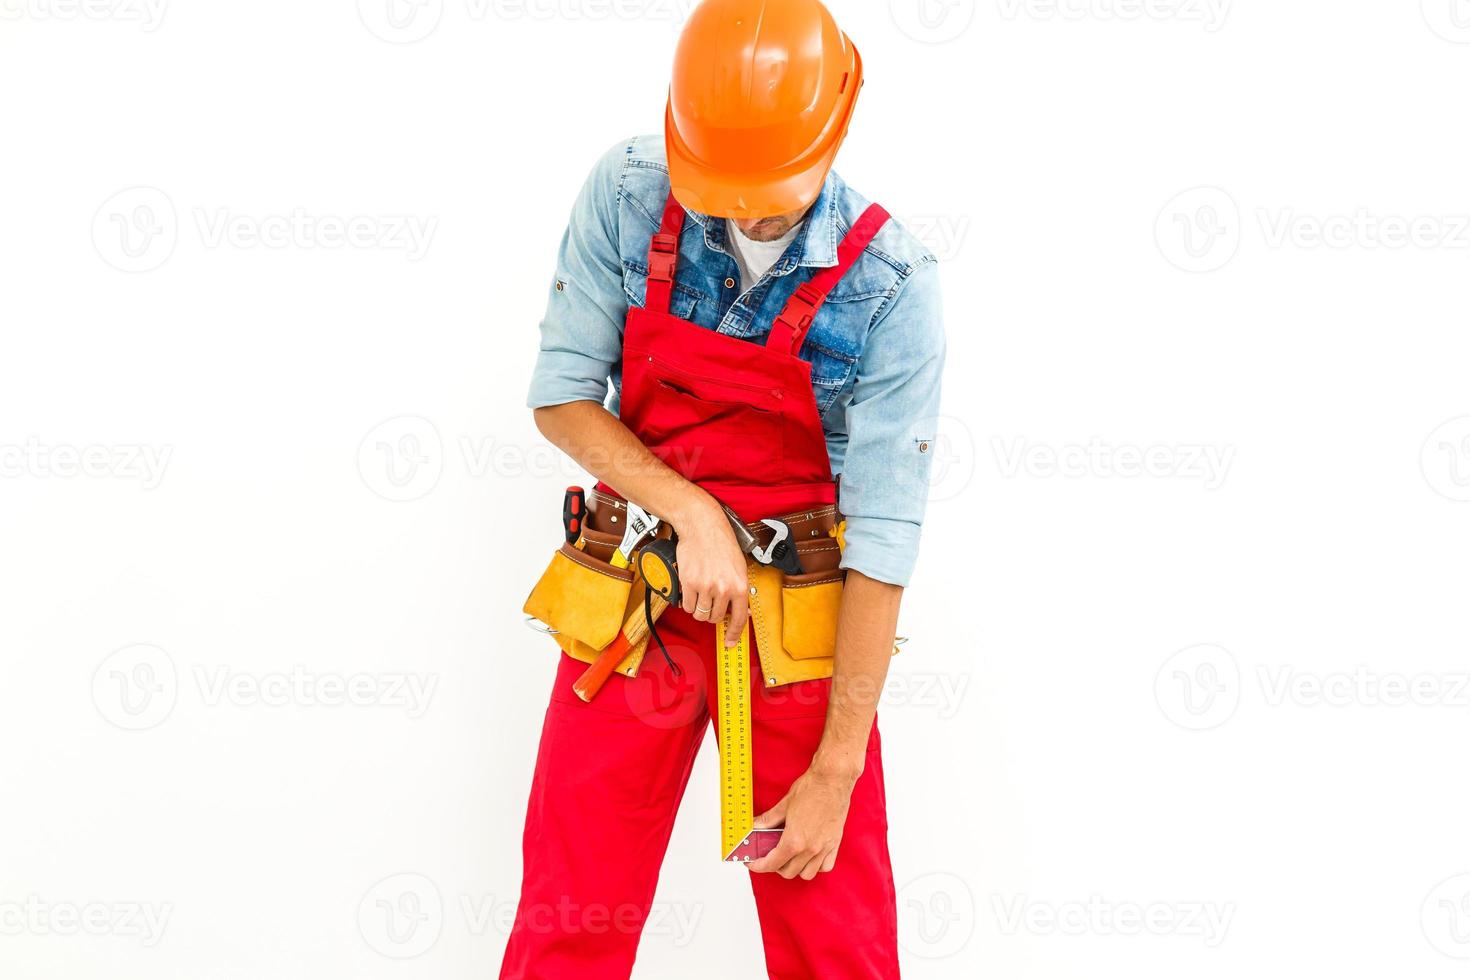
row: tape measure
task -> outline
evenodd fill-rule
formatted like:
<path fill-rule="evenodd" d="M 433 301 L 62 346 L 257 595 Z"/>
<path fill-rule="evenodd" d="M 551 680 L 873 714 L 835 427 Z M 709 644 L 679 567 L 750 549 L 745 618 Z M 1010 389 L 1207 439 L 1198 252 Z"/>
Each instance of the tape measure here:
<path fill-rule="evenodd" d="M 724 643 L 728 620 L 714 633 L 717 652 L 722 852 L 723 861 L 748 864 L 773 850 L 782 832 L 778 829 L 755 830 L 750 670 L 750 628 L 748 620 L 737 644 L 731 648 Z"/>

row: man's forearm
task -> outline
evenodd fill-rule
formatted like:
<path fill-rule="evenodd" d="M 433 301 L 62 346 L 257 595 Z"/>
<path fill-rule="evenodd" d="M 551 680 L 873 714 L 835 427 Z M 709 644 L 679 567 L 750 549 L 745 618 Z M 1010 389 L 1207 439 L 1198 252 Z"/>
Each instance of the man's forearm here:
<path fill-rule="evenodd" d="M 601 405 L 591 401 L 576 401 L 537 409 L 533 413 L 537 427 L 546 438 L 580 464 L 590 473 L 642 507 L 679 528 L 696 511 L 718 510 L 718 506 L 707 492 L 679 474 L 653 454 L 624 424 Z"/>
<path fill-rule="evenodd" d="M 840 609 L 832 686 L 823 735 L 812 764 L 813 771 L 854 781 L 863 771 L 868 740 L 889 667 L 903 588 L 872 579 L 854 570 L 849 570 Z"/>

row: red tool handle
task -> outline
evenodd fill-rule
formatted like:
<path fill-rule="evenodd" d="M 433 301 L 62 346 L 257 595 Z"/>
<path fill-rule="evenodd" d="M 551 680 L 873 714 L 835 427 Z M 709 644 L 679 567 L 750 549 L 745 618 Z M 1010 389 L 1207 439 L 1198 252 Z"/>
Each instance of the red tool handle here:
<path fill-rule="evenodd" d="M 614 641 L 601 651 L 596 659 L 573 685 L 573 690 L 582 701 L 589 702 L 595 697 L 610 676 L 632 648 L 644 638 L 648 631 L 648 620 L 642 609 L 638 609 L 628 619 Z M 651 600 L 651 614 L 655 619 L 668 607 L 668 601 L 656 593 Z"/>
<path fill-rule="evenodd" d="M 563 511 L 562 516 L 564 531 L 567 543 L 575 545 L 581 536 L 585 517 L 585 490 L 581 487 L 576 485 L 567 488 L 564 497 Z"/>

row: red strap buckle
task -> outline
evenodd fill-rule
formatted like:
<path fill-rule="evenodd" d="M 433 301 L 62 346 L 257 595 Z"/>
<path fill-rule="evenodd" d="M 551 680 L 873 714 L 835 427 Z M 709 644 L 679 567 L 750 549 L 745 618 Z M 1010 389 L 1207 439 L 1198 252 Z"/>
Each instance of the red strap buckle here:
<path fill-rule="evenodd" d="M 648 260 L 649 266 L 649 278 L 664 281 L 672 281 L 677 261 L 678 237 L 667 234 L 655 234 L 652 239 Z"/>
<path fill-rule="evenodd" d="M 794 352 L 801 344 L 817 310 L 825 299 L 825 293 L 816 288 L 809 282 L 805 282 L 798 286 L 777 318 L 777 322 L 785 325 L 792 331 L 791 346 Z"/>

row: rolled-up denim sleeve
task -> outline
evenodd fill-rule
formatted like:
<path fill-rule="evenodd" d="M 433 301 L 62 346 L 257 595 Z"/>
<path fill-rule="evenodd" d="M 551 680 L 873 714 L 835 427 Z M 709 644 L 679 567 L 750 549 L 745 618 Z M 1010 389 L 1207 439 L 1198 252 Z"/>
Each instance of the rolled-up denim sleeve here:
<path fill-rule="evenodd" d="M 583 400 L 605 402 L 613 368 L 620 360 L 623 325 L 627 309 L 618 244 L 618 191 L 628 153 L 627 141 L 607 152 L 593 168 L 578 197 L 559 248 L 555 274 L 550 286 L 546 312 L 540 326 L 539 350 L 527 400 L 528 407 L 537 408 Z"/>
<path fill-rule="evenodd" d="M 842 567 L 858 571 L 871 578 L 900 586 L 907 585 L 917 559 L 920 531 L 927 503 L 945 349 L 937 266 L 931 259 L 911 271 L 871 332 L 857 366 L 854 393 L 846 413 L 848 443 L 842 476 L 840 505 L 847 521 Z"/>

